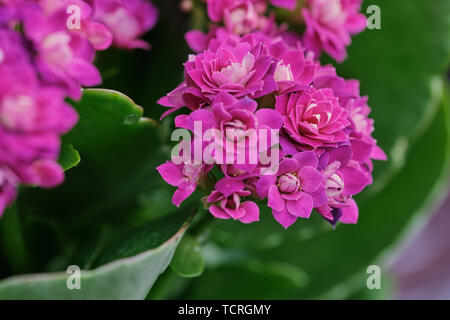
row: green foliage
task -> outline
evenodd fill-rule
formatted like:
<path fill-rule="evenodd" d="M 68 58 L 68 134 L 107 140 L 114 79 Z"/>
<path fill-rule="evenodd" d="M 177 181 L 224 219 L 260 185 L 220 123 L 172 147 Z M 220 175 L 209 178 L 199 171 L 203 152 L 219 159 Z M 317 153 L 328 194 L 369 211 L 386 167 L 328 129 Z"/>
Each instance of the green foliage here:
<path fill-rule="evenodd" d="M 37 275 L 27 275 L 8 278 L 0 282 L 0 299 L 144 299 L 159 275 L 167 268 L 172 256 L 190 221 L 192 214 L 176 212 L 175 214 L 143 227 L 139 230 L 133 232 L 133 237 L 126 237 L 112 245 L 113 251 L 105 250 L 105 258 L 100 257 L 100 262 L 112 261 L 95 269 L 81 272 L 80 289 L 69 290 L 67 284 L 69 275 L 63 272 Z"/>

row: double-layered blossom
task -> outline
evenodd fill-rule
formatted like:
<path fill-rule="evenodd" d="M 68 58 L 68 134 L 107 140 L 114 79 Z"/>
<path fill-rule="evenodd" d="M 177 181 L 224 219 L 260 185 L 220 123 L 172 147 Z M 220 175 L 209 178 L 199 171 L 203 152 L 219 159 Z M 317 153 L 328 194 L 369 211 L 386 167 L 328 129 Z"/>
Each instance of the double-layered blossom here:
<path fill-rule="evenodd" d="M 322 50 L 338 61 L 343 61 L 347 55 L 346 48 L 351 42 L 351 35 L 359 33 L 366 27 L 366 17 L 360 11 L 362 0 L 305 0 L 305 4 L 302 13 L 306 28 L 303 38 L 303 43 L 308 49 L 313 51 L 319 56 Z"/>
<path fill-rule="evenodd" d="M 268 198 L 268 206 L 272 208 L 274 217 L 282 226 L 286 228 L 293 224 L 299 217 L 304 218 L 309 218 L 314 207 L 318 207 L 325 204 L 326 200 L 325 192 L 321 187 L 323 180 L 323 176 L 317 169 L 319 163 L 316 155 L 313 151 L 297 152 L 292 158 L 285 158 L 280 162 L 277 175 L 264 176 L 260 178 L 256 184 L 258 195 L 262 198 Z"/>
<path fill-rule="evenodd" d="M 104 24 L 112 34 L 116 46 L 129 49 L 140 48 L 145 49 L 149 49 L 149 43 L 139 38 L 145 33 L 154 27 L 157 20 L 158 10 L 151 2 L 143 0 L 94 0 L 95 13 L 94 18 Z"/>
<path fill-rule="evenodd" d="M 215 188 L 207 198 L 206 201 L 211 204 L 208 209 L 214 217 L 221 219 L 231 219 L 238 220 L 243 223 L 251 223 L 259 220 L 259 207 L 252 201 L 242 201 L 242 197 L 248 196 L 252 193 L 245 189 L 245 184 L 237 178 L 223 178 L 215 184 Z"/>
<path fill-rule="evenodd" d="M 346 129 L 350 124 L 347 111 L 339 105 L 338 98 L 335 97 L 331 89 L 320 89 L 310 88 L 303 91 L 277 96 L 275 108 L 278 112 L 284 116 L 284 125 L 285 139 L 282 140 L 286 152 L 292 153 L 292 150 L 313 149 L 329 147 L 336 147 L 340 144 L 348 141 L 348 136 Z"/>
<path fill-rule="evenodd" d="M 171 108 L 170 113 L 186 105 L 192 109 L 196 109 L 203 106 L 210 105 L 216 95 L 222 92 L 232 95 L 237 98 L 247 97 L 258 98 L 271 93 L 278 89 L 273 75 L 276 69 L 276 64 L 268 49 L 267 45 L 259 41 L 252 33 L 242 37 L 227 37 L 225 41 L 211 41 L 208 49 L 196 55 L 191 55 L 184 65 L 185 81 L 176 89 L 165 97 L 159 100 L 160 104 Z"/>

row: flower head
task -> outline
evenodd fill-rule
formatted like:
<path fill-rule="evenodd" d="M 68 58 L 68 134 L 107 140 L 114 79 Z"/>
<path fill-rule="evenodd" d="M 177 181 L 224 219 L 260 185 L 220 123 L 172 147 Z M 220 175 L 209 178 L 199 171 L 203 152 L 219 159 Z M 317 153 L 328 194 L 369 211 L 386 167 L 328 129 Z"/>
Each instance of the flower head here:
<path fill-rule="evenodd" d="M 338 61 L 342 61 L 347 57 L 346 48 L 351 42 L 351 35 L 361 32 L 366 26 L 366 19 L 364 15 L 359 13 L 362 0 L 306 0 L 306 4 L 302 11 L 303 16 L 306 26 L 306 30 L 303 37 L 303 42 L 306 47 L 319 55 L 322 50 L 326 52 L 331 56 Z"/>

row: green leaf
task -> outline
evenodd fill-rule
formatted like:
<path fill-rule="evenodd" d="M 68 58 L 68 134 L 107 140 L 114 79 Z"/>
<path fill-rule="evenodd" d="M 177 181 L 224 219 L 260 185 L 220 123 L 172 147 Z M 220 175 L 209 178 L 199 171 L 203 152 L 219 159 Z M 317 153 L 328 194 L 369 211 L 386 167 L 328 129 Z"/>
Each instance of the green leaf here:
<path fill-rule="evenodd" d="M 170 265 L 171 269 L 180 276 L 188 278 L 197 277 L 201 275 L 204 270 L 205 264 L 199 243 L 195 238 L 190 236 L 185 236 L 177 249 L 173 259 Z"/>
<path fill-rule="evenodd" d="M 62 167 L 64 171 L 66 171 L 78 165 L 81 159 L 79 154 L 78 152 L 72 145 L 63 143 L 61 147 L 60 157 L 59 159 L 59 163 Z"/>
<path fill-rule="evenodd" d="M 184 211 L 178 212 L 154 222 L 130 233 L 131 237 L 127 237 L 113 241 L 112 245 L 107 247 L 99 262 L 108 262 L 94 270 L 81 270 L 81 290 L 68 290 L 67 283 L 70 275 L 65 273 L 58 273 L 27 275 L 13 277 L 0 281 L 0 299 L 144 299 L 158 277 L 168 266 L 178 244 L 192 219 L 192 212 Z"/>

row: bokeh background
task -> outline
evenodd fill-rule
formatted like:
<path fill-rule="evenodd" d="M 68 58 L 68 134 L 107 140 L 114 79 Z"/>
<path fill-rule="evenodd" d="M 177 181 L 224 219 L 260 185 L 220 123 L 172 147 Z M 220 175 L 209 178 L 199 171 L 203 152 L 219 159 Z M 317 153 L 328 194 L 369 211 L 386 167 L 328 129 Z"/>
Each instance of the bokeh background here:
<path fill-rule="evenodd" d="M 374 3 L 381 8 L 381 30 L 367 30 L 354 38 L 346 61 L 336 68 L 342 77 L 360 79 L 362 93 L 368 95 L 376 130 L 375 135 L 390 161 L 375 164 L 375 183 L 357 197 L 360 208 L 360 219 L 357 225 L 339 225 L 334 229 L 316 214 L 309 220 L 300 221 L 286 231 L 272 219 L 269 209 L 262 210 L 262 222 L 249 225 L 228 221 L 214 221 L 207 225 L 198 222 L 206 214 L 200 207 L 176 254 L 177 260 L 158 279 L 146 296 L 150 299 L 450 299 L 450 206 L 449 187 L 450 124 L 449 103 L 450 2 L 446 0 L 365 0 L 364 10 Z M 151 51 L 130 51 L 110 50 L 98 55 L 97 63 L 105 80 L 100 87 L 121 91 L 143 108 L 144 116 L 155 120 L 138 121 L 143 114 L 123 99 L 111 100 L 107 103 L 95 96 L 84 98 L 77 108 L 82 117 L 79 126 L 65 138 L 81 153 L 81 164 L 68 171 L 66 184 L 54 190 L 23 189 L 17 203 L 0 222 L 0 279 L 22 274 L 61 272 L 70 264 L 80 265 L 84 270 L 94 269 L 104 263 L 152 248 L 172 230 L 157 231 L 156 224 L 142 232 L 144 226 L 176 211 L 170 202 L 173 189 L 165 184 L 154 168 L 170 156 L 169 142 L 173 118 L 156 123 L 164 110 L 155 101 L 183 80 L 182 65 L 190 52 L 184 40 L 185 31 L 205 25 L 205 13 L 200 9 L 189 14 L 179 11 L 179 0 L 154 0 L 160 11 L 159 23 L 145 38 L 153 45 Z M 0 280 L 0 298 L 24 297 L 45 298 L 56 296 L 50 280 L 36 289 L 23 277 L 5 290 Z M 106 284 L 101 290 L 125 291 L 149 279 L 149 273 L 124 274 L 114 288 Z M 367 267 L 377 265 L 381 270 L 381 290 L 367 289 Z M 179 210 L 185 215 L 200 198 L 199 194 Z M 128 235 L 126 245 L 117 250 L 117 234 Z M 110 112 L 107 116 L 98 115 L 101 108 Z M 64 293 L 57 293 L 56 297 L 71 298 Z M 322 63 L 332 63 L 325 55 Z M 127 114 L 119 112 L 119 107 L 127 110 Z M 99 297 L 94 294 L 80 298 Z"/>

